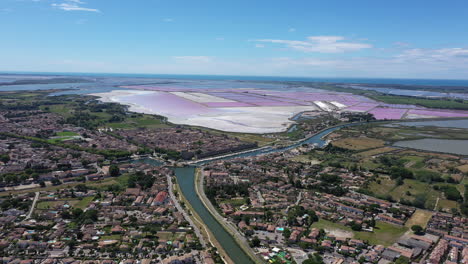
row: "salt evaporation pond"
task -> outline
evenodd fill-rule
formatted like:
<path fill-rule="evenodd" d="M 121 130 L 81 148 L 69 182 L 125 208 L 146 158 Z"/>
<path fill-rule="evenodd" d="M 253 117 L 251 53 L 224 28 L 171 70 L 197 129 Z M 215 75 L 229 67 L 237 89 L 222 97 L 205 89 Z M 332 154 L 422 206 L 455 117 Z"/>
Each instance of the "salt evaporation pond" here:
<path fill-rule="evenodd" d="M 379 102 L 363 96 L 340 92 L 327 91 L 314 88 L 308 91 L 302 87 L 298 89 L 292 88 L 286 91 L 280 91 L 275 88 L 265 89 L 257 87 L 228 88 L 194 88 L 189 86 L 159 85 L 132 85 L 130 86 L 119 86 L 120 90 L 104 93 L 94 94 L 106 102 L 116 102 L 128 105 L 132 111 L 166 116 L 170 122 L 177 124 L 183 124 L 206 127 L 224 131 L 250 133 L 274 133 L 287 131 L 295 122 L 292 118 L 302 112 L 316 113 L 333 112 L 348 112 L 371 113 L 378 120 L 391 120 L 450 117 L 468 117 L 468 111 L 432 109 L 412 105 L 390 104 Z"/>
<path fill-rule="evenodd" d="M 461 120 L 436 120 L 426 121 L 406 122 L 389 124 L 388 126 L 393 126 L 397 125 L 408 126 L 422 127 L 427 126 L 439 127 L 454 128 L 463 128 L 468 129 L 468 119 L 465 119 Z"/>
<path fill-rule="evenodd" d="M 400 141 L 393 144 L 394 146 L 422 150 L 426 151 L 447 153 L 461 155 L 468 155 L 468 140 L 460 140 L 438 139 L 429 138 L 427 139 L 423 139 L 404 141 Z"/>

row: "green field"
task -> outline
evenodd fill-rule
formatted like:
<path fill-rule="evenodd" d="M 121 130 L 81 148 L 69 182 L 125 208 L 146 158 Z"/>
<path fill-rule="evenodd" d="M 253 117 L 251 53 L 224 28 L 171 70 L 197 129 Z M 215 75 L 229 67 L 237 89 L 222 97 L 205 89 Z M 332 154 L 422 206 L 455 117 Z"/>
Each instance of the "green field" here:
<path fill-rule="evenodd" d="M 74 206 L 74 207 L 82 209 L 84 209 L 88 207 L 90 203 L 94 200 L 94 196 L 88 196 L 90 197 L 85 197 L 81 200 L 78 201 Z"/>
<path fill-rule="evenodd" d="M 230 204 L 235 207 L 238 207 L 245 204 L 245 199 L 241 198 L 242 199 L 229 199 L 223 200 L 218 203 L 223 204 L 225 203 Z"/>
<path fill-rule="evenodd" d="M 380 101 L 391 104 L 403 104 L 418 105 L 431 108 L 454 109 L 468 110 L 468 103 L 464 103 L 446 99 L 429 99 L 413 97 L 398 96 L 390 95 L 374 95 L 370 98 Z"/>
<path fill-rule="evenodd" d="M 144 128 L 142 127 L 149 128 L 162 128 L 169 127 L 169 125 L 167 124 L 162 120 L 158 118 L 148 115 L 144 115 L 138 116 L 140 115 L 136 116 L 133 116 L 125 118 L 125 120 L 121 122 L 114 122 L 106 123 L 104 127 L 108 127 L 116 129 L 127 129 Z"/>
<path fill-rule="evenodd" d="M 374 232 L 366 232 L 362 231 L 358 232 L 352 230 L 350 227 L 346 226 L 326 220 L 322 219 L 312 225 L 312 227 L 321 228 L 329 230 L 337 229 L 353 233 L 354 238 L 363 240 L 368 242 L 373 245 L 381 245 L 388 246 L 392 244 L 398 240 L 408 229 L 408 228 L 377 221 L 376 226 L 374 229 Z"/>
<path fill-rule="evenodd" d="M 425 208 L 432 209 L 435 207 L 437 200 L 439 200 L 438 205 L 436 209 L 444 209 L 459 208 L 457 202 L 445 199 L 444 194 L 440 191 L 434 190 L 432 184 L 411 179 L 405 179 L 403 184 L 399 186 L 395 186 L 395 181 L 390 179 L 387 177 L 379 177 L 380 184 L 373 180 L 369 185 L 368 189 L 377 196 L 382 198 L 389 194 L 395 201 L 399 201 L 402 199 L 413 201 L 417 195 L 426 195 Z"/>
<path fill-rule="evenodd" d="M 14 194 L 31 193 L 39 191 L 54 191 L 67 188 L 72 188 L 78 185 L 83 184 L 82 182 L 75 182 L 73 183 L 67 183 L 59 185 L 54 186 L 40 187 L 28 189 L 17 190 L 0 192 L 0 197 L 5 196 L 9 196 L 10 194 Z M 127 174 L 123 174 L 118 177 L 114 178 L 107 178 L 99 181 L 89 182 L 83 183 L 88 187 L 95 189 L 103 189 L 111 185 L 119 185 L 126 188 L 129 175 Z"/>
<path fill-rule="evenodd" d="M 99 239 L 104 240 L 120 240 L 122 236 L 123 235 L 117 234 L 113 234 L 115 235 L 109 235 L 103 236 Z"/>
<path fill-rule="evenodd" d="M 418 169 L 422 168 L 425 166 L 424 161 L 426 158 L 419 156 L 409 155 L 405 155 L 407 156 L 402 156 L 401 158 L 406 161 L 405 166 L 405 167 L 409 168 L 413 168 Z"/>
<path fill-rule="evenodd" d="M 66 131 L 62 132 L 57 132 L 56 135 L 62 137 L 69 137 L 78 136 L 80 135 L 74 132 Z"/>

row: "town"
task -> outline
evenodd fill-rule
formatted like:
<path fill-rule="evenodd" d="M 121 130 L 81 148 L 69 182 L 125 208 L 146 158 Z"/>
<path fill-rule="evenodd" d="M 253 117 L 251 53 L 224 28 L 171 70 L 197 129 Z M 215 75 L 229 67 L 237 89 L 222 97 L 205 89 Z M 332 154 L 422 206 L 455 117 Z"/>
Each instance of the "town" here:
<path fill-rule="evenodd" d="M 259 136 L 223 133 L 202 128 L 169 124 L 162 118 L 128 112 L 124 106 L 97 102 L 91 97 L 82 96 L 46 97 L 47 92 L 37 92 L 30 96 L 34 101 L 19 100 L 22 93 L 6 94 L 0 113 L 0 226 L 1 263 L 233 263 L 222 247 L 214 238 L 209 226 L 204 226 L 198 212 L 184 194 L 174 170 L 188 162 L 197 165 L 195 180 L 203 186 L 196 195 L 206 204 L 214 205 L 210 213 L 253 254 L 255 263 L 322 263 L 331 264 L 354 263 L 400 263 L 455 264 L 468 262 L 468 250 L 466 181 L 468 161 L 463 156 L 418 151 L 395 147 L 393 143 L 406 137 L 412 140 L 419 131 L 408 132 L 406 127 L 388 127 L 386 123 L 372 123 L 375 119 L 369 114 L 339 112 L 310 117 L 307 112 L 296 117 L 297 123 L 289 132 Z M 317 144 L 297 143 L 329 128 L 335 129 L 324 136 L 324 148 L 317 148 Z M 271 153 L 245 156 L 235 153 L 254 152 L 270 144 L 275 147 Z M 443 137 L 464 134 L 457 130 L 440 128 L 433 131 Z M 295 143 L 297 147 L 281 150 L 282 146 Z M 359 125 L 337 129 L 349 124 Z"/>

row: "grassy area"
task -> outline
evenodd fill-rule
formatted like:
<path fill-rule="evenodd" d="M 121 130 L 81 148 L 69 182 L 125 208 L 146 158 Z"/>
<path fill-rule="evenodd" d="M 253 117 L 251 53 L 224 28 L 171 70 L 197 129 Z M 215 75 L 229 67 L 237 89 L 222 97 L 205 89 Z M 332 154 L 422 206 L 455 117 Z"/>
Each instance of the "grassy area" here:
<path fill-rule="evenodd" d="M 116 178 L 114 178 L 118 184 L 120 184 L 122 186 L 127 187 L 128 183 L 128 180 L 130 176 L 130 174 L 123 174 L 121 175 Z"/>
<path fill-rule="evenodd" d="M 390 95 L 374 95 L 370 97 L 376 100 L 391 104 L 403 104 L 418 105 L 431 108 L 451 109 L 455 109 L 468 110 L 468 103 L 464 102 L 459 102 L 451 100 L 445 99 L 428 99 L 424 98 L 410 97 Z"/>
<path fill-rule="evenodd" d="M 83 182 L 74 182 L 72 183 L 68 183 L 54 186 L 40 187 L 28 189 L 17 190 L 0 192 L 0 197 L 4 196 L 8 196 L 11 194 L 16 194 L 31 193 L 39 191 L 54 191 L 62 189 L 71 188 L 75 187 L 76 185 L 83 184 Z M 86 186 L 101 189 L 106 187 L 106 186 L 118 184 L 122 186 L 127 186 L 127 182 L 129 175 L 125 174 L 115 178 L 107 178 L 99 181 L 91 182 L 86 182 L 85 184 Z"/>
<path fill-rule="evenodd" d="M 123 236 L 119 234 L 115 234 L 113 235 L 109 235 L 103 236 L 102 235 L 101 240 L 119 240 L 120 242 L 121 237 Z"/>
<path fill-rule="evenodd" d="M 94 196 L 88 196 L 90 197 L 85 197 L 81 200 L 78 201 L 74 206 L 74 207 L 82 209 L 84 209 L 88 207 L 90 203 L 94 200 Z"/>
<path fill-rule="evenodd" d="M 402 159 L 406 161 L 405 166 L 405 167 L 409 168 L 413 168 L 418 169 L 422 168 L 425 166 L 424 161 L 426 158 L 424 157 L 412 155 L 405 155 L 407 156 L 402 156 Z"/>
<path fill-rule="evenodd" d="M 55 113 L 60 115 L 66 118 L 72 116 L 72 112 L 70 107 L 66 104 L 57 104 L 55 105 L 51 105 L 43 106 L 39 107 L 43 110 L 49 109 L 47 110 L 50 112 Z"/>
<path fill-rule="evenodd" d="M 57 132 L 56 135 L 62 137 L 70 137 L 76 136 L 80 135 L 74 132 L 66 131 L 62 132 Z"/>
<path fill-rule="evenodd" d="M 354 231 L 349 227 L 345 226 L 341 224 L 322 219 L 312 225 L 312 227 L 321 228 L 328 230 L 340 230 L 352 233 L 355 238 L 367 241 L 371 244 L 376 245 L 381 245 L 388 246 L 392 244 L 398 240 L 408 229 L 407 227 L 401 227 L 396 225 L 388 224 L 383 222 L 377 221 L 376 226 L 373 232 L 363 232 L 365 231 L 358 232 Z"/>
<path fill-rule="evenodd" d="M 55 205 L 53 205 L 53 202 L 49 201 L 44 201 L 46 202 L 41 202 L 37 203 L 36 208 L 37 209 L 42 210 L 51 208 Z"/>
<path fill-rule="evenodd" d="M 161 231 L 157 232 L 156 236 L 161 240 L 166 240 L 168 241 L 173 240 L 174 234 L 171 232 L 164 231 Z"/>
<path fill-rule="evenodd" d="M 411 179 L 405 179 L 403 184 L 399 186 L 396 186 L 395 181 L 390 179 L 387 177 L 379 177 L 378 182 L 376 181 L 371 182 L 368 187 L 369 190 L 379 197 L 383 197 L 390 195 L 394 200 L 399 201 L 403 199 L 410 201 L 414 201 L 415 196 L 422 195 L 426 195 L 425 208 L 434 209 L 437 200 L 439 199 L 437 209 L 444 209 L 459 208 L 457 202 L 445 199 L 445 198 L 442 192 L 434 190 L 432 184 Z"/>
<path fill-rule="evenodd" d="M 353 150 L 361 150 L 374 148 L 383 147 L 385 142 L 383 140 L 371 138 L 364 137 L 362 138 L 353 138 L 349 137 L 349 138 L 340 139 L 336 141 L 333 142 L 333 145 L 342 148 Z"/>
<path fill-rule="evenodd" d="M 408 229 L 408 228 L 382 222 L 377 221 L 375 229 L 373 233 L 367 232 L 355 232 L 355 237 L 362 240 L 367 240 L 371 244 L 380 244 L 386 246 L 388 246 L 396 242 Z"/>
<path fill-rule="evenodd" d="M 468 164 L 463 165 L 459 166 L 458 165 L 457 169 L 464 173 L 468 173 Z"/>
<path fill-rule="evenodd" d="M 36 209 L 42 210 L 53 209 L 58 206 L 63 206 L 64 204 L 68 204 L 71 206 L 73 206 L 77 204 L 78 202 L 78 200 L 72 199 L 70 200 L 66 200 L 52 201 L 48 201 L 40 202 L 36 205 Z"/>
<path fill-rule="evenodd" d="M 426 227 L 428 222 L 434 213 L 434 212 L 429 211 L 425 210 L 417 209 L 413 215 L 411 217 L 406 223 L 405 226 L 409 228 L 414 225 L 419 225 L 423 227 L 424 228 Z"/>
<path fill-rule="evenodd" d="M 444 199 L 440 199 L 437 205 L 437 210 L 449 209 L 454 208 L 458 209 L 459 207 L 458 203 L 455 201 Z"/>
<path fill-rule="evenodd" d="M 382 148 L 378 148 L 365 151 L 359 153 L 360 156 L 365 157 L 369 157 L 381 154 L 390 152 L 396 150 L 395 148 L 391 147 L 380 147 Z"/>
<path fill-rule="evenodd" d="M 227 203 L 232 205 L 233 206 L 237 207 L 242 205 L 245 204 L 245 199 L 243 198 L 239 199 L 228 199 L 220 201 L 220 204 Z"/>
<path fill-rule="evenodd" d="M 110 127 L 116 129 L 132 129 L 145 127 L 146 128 L 163 128 L 171 126 L 166 123 L 160 118 L 149 115 L 145 115 L 141 114 L 143 115 L 135 115 L 125 118 L 125 120 L 121 122 L 113 122 L 107 123 L 106 122 L 105 127 Z"/>

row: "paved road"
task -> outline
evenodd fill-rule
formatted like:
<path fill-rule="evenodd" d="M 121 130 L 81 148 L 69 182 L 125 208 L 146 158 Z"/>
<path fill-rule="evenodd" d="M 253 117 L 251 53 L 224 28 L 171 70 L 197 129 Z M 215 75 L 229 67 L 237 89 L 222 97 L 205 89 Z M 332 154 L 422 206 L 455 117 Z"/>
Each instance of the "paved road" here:
<path fill-rule="evenodd" d="M 32 204 L 31 208 L 28 214 L 25 219 L 26 219 L 26 220 L 31 218 L 33 212 L 35 207 L 40 194 L 40 192 L 35 192 L 35 197 Z"/>
<path fill-rule="evenodd" d="M 190 224 L 203 247 L 206 247 L 206 243 L 202 235 L 201 234 L 200 230 L 197 225 L 194 224 L 192 220 L 189 216 L 187 212 L 182 208 L 173 192 L 173 186 L 172 179 L 170 175 L 167 175 L 167 177 L 169 192 L 170 197 L 174 203 L 174 204 L 178 211 L 182 213 L 186 221 Z"/>
<path fill-rule="evenodd" d="M 295 204 L 296 206 L 299 205 L 299 204 L 302 199 L 303 192 L 300 192 L 297 198 L 297 200 Z"/>

